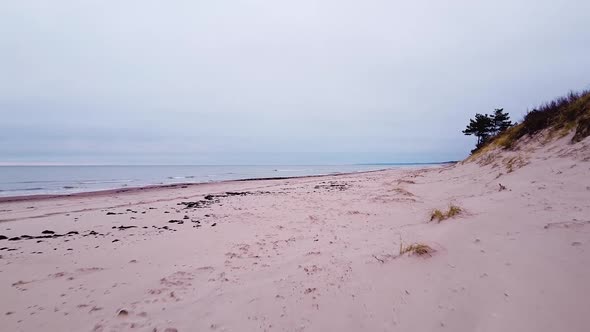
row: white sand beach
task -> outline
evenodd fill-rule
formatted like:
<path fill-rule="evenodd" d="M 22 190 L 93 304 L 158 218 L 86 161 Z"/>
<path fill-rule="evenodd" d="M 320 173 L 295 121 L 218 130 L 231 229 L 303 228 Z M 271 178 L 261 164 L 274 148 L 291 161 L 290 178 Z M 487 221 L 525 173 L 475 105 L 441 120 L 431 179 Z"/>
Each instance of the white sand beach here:
<path fill-rule="evenodd" d="M 0 281 L 0 329 L 4 331 L 316 331 L 587 331 L 590 321 L 587 309 L 590 304 L 590 139 L 571 145 L 568 136 L 550 143 L 526 142 L 526 148 L 512 152 L 490 153 L 481 158 L 449 166 L 391 170 L 349 175 L 222 183 L 106 192 L 78 196 L 5 201 L 0 204 Z M 462 210 L 457 216 L 438 222 L 430 220 L 433 209 L 447 210 L 453 204 Z M 400 255 L 400 248 L 416 243 L 428 245 L 433 251 L 423 255 L 410 252 Z"/>

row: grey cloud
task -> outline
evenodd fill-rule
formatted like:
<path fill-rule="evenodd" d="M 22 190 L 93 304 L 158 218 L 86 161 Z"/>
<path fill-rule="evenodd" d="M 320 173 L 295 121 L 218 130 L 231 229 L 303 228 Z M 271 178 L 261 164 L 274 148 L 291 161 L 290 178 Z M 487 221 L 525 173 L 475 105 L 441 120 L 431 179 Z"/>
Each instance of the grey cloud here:
<path fill-rule="evenodd" d="M 117 163 L 319 163 L 451 160 L 465 157 L 474 141 L 460 132 L 474 112 L 487 112 L 502 106 L 518 120 L 529 107 L 572 89 L 590 88 L 588 1 L 420 1 L 213 1 L 30 1 L 3 2 L 0 6 L 0 162 L 39 161 Z"/>

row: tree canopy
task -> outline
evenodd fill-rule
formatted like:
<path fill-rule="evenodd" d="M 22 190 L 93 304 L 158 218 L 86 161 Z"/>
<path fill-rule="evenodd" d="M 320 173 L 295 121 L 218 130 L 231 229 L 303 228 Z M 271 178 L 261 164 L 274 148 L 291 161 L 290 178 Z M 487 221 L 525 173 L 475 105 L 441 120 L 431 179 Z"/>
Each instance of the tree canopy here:
<path fill-rule="evenodd" d="M 489 138 L 498 134 L 504 131 L 513 125 L 507 112 L 504 112 L 503 108 L 495 109 L 493 114 L 483 114 L 477 113 L 473 119 L 471 119 L 465 130 L 461 131 L 466 135 L 473 135 L 477 137 L 476 150 L 482 147 L 487 142 Z"/>
<path fill-rule="evenodd" d="M 514 124 L 510 121 L 510 117 L 507 112 L 503 112 L 503 108 L 499 108 L 501 109 L 495 109 L 493 116 L 494 128 L 496 134 L 504 131 Z"/>

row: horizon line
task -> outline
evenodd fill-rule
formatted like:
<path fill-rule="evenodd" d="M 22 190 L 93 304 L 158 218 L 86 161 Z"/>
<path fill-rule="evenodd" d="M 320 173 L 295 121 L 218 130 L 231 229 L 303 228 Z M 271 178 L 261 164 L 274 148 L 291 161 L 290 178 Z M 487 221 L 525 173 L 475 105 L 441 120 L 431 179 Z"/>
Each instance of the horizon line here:
<path fill-rule="evenodd" d="M 458 161 L 431 161 L 429 162 L 378 162 L 346 163 L 305 164 L 141 164 L 95 163 L 97 164 L 91 163 L 46 163 L 42 162 L 38 163 L 33 162 L 31 163 L 20 163 L 0 162 L 0 167 L 93 167 L 100 166 L 104 167 L 111 166 L 123 167 L 132 166 L 207 166 L 367 166 L 374 165 L 378 166 L 397 165 L 418 165 L 437 164 L 454 163 Z"/>

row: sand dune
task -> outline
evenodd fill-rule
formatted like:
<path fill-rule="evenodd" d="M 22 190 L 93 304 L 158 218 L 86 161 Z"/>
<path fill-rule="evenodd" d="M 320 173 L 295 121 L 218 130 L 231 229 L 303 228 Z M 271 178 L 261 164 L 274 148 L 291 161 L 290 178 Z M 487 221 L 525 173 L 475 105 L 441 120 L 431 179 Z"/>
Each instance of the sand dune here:
<path fill-rule="evenodd" d="M 255 331 L 434 331 L 587 331 L 590 324 L 587 308 L 590 304 L 590 140 L 569 146 L 567 137 L 549 144 L 526 143 L 537 148 L 500 154 L 452 166 L 395 170 L 330 177 L 251 181 L 168 188 L 154 188 L 138 191 L 0 203 L 0 249 L 0 330 L 5 331 Z M 461 214 L 440 222 L 430 220 L 433 209 L 446 210 L 452 204 L 461 208 Z M 426 244 L 435 251 L 421 256 L 413 253 L 400 254 L 400 248 L 415 243 Z"/>

